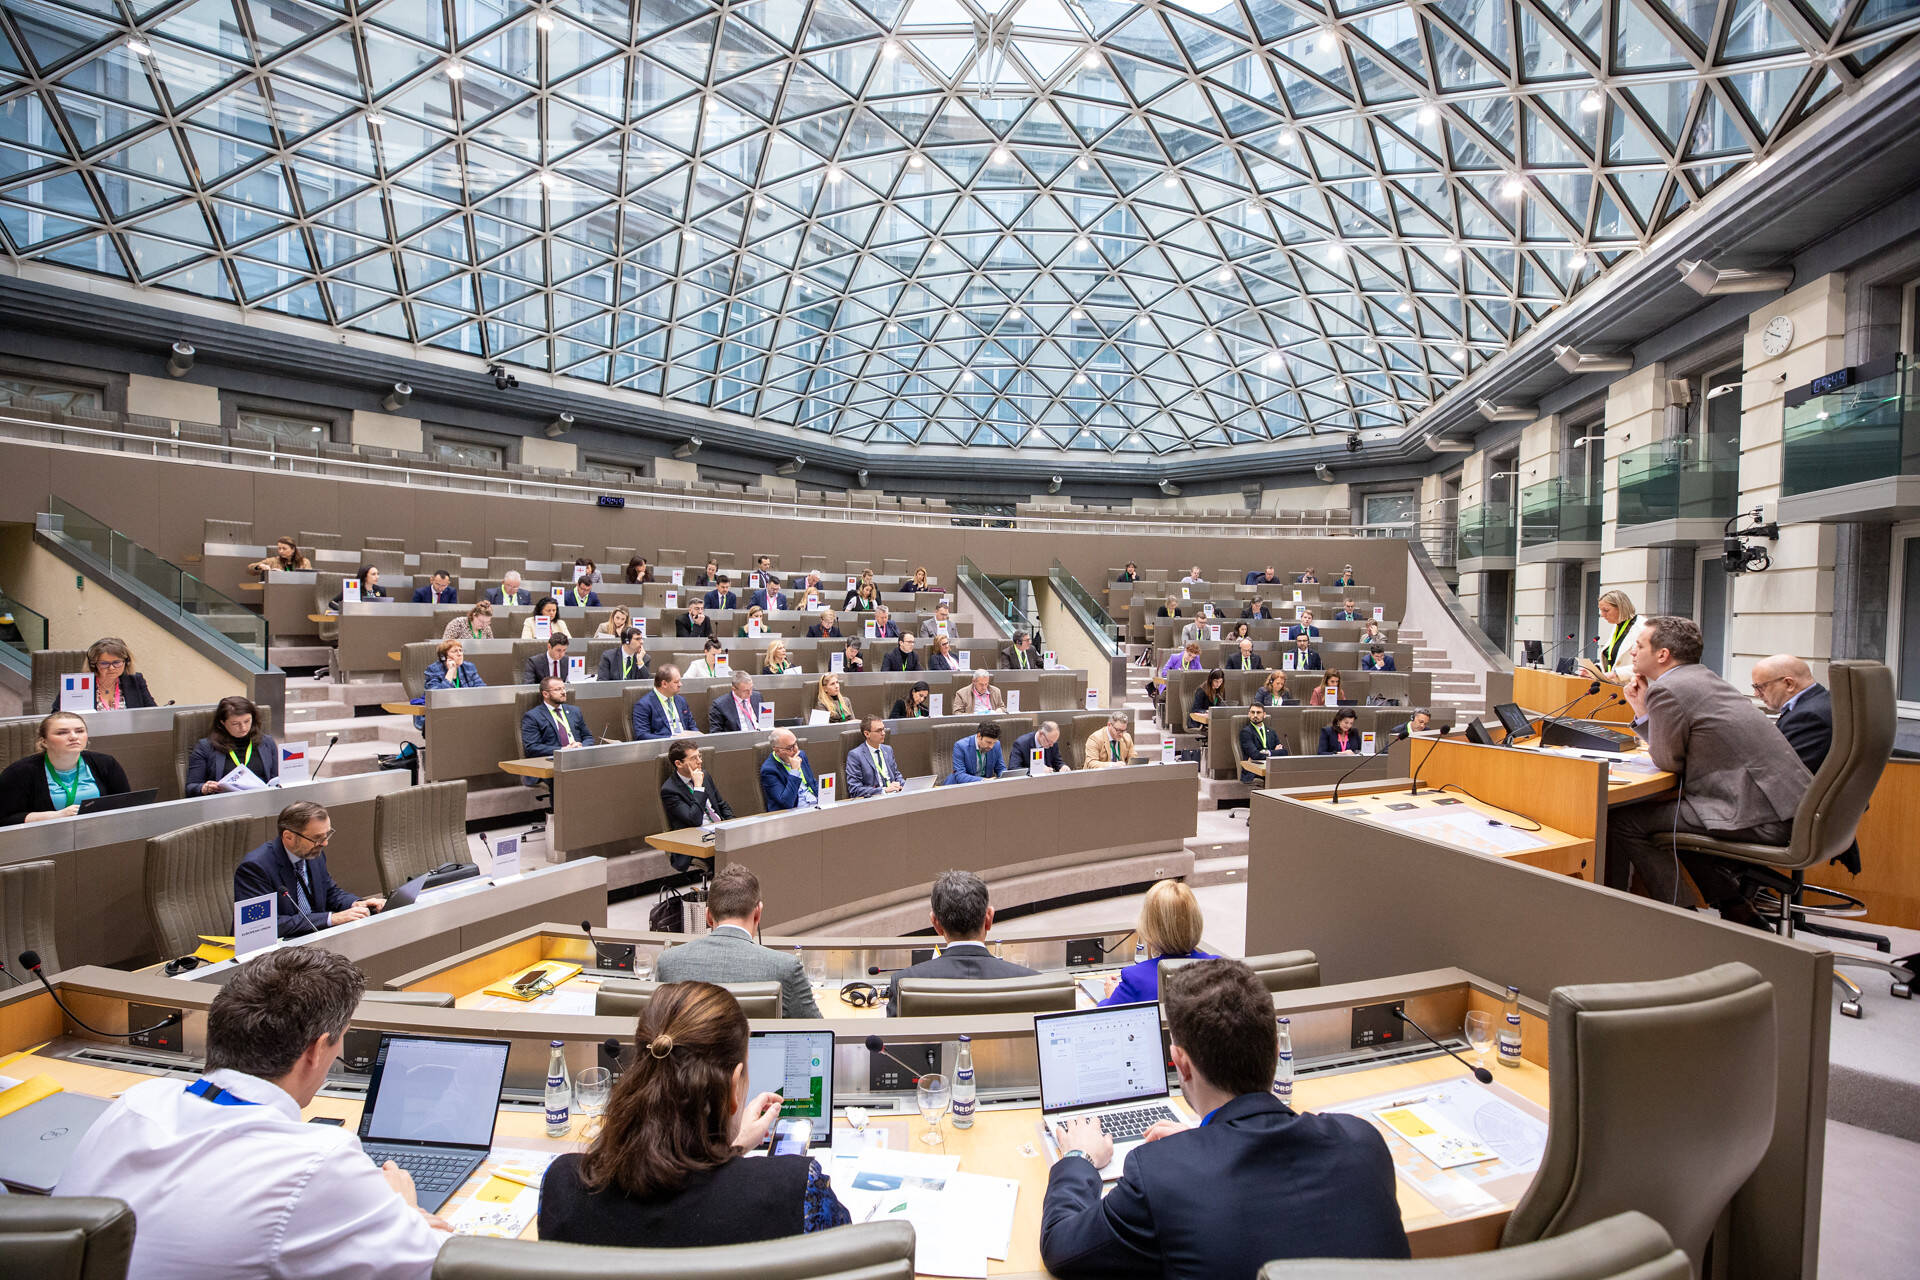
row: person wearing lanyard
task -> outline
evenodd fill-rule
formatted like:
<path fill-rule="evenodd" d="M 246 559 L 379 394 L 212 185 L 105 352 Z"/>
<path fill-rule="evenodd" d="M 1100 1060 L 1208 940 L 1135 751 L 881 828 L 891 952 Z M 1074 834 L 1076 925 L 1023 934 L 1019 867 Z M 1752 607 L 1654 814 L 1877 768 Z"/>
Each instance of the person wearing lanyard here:
<path fill-rule="evenodd" d="M 645 651 L 645 635 L 641 629 L 629 625 L 624 627 L 617 633 L 618 645 L 601 653 L 596 678 L 601 683 L 651 679 L 651 667 Z"/>
<path fill-rule="evenodd" d="M 157 704 L 142 674 L 136 673 L 130 650 L 123 640 L 113 637 L 105 637 L 95 642 L 87 651 L 86 664 L 95 677 L 95 710 L 121 710 L 153 707 Z"/>
<path fill-rule="evenodd" d="M 818 807 L 818 785 L 812 766 L 798 744 L 796 735 L 788 728 L 774 729 L 770 743 L 772 752 L 760 767 L 759 776 L 766 811 L 806 809 Z"/>
<path fill-rule="evenodd" d="M 1585 664 L 1594 676 L 1616 685 L 1626 685 L 1634 676 L 1631 657 L 1635 641 L 1643 630 L 1632 600 L 1625 592 L 1615 589 L 1603 593 L 1598 600 L 1598 610 L 1604 625 L 1597 663 Z"/>
<path fill-rule="evenodd" d="M 568 686 L 563 679 L 549 676 L 541 682 L 542 702 L 528 710 L 522 718 L 521 737 L 524 754 L 529 757 L 549 757 L 559 750 L 594 744 L 596 740 L 588 730 L 582 712 L 567 703 Z"/>
<path fill-rule="evenodd" d="M 1090 769 L 1123 766 L 1131 759 L 1133 748 L 1132 735 L 1128 732 L 1129 716 L 1123 709 L 1111 712 L 1107 724 L 1090 734 L 1083 751 L 1084 766 Z"/>
<path fill-rule="evenodd" d="M 716 782 L 704 771 L 701 747 L 688 739 L 679 739 L 668 749 L 669 774 L 659 790 L 668 829 L 702 828 L 734 818 L 734 811 L 721 794 Z M 698 869 L 711 873 L 714 860 L 670 852 L 668 861 L 677 871 L 685 872 Z"/>
<path fill-rule="evenodd" d="M 1267 707 L 1256 702 L 1249 708 L 1248 721 L 1240 730 L 1239 743 L 1242 760 L 1262 762 L 1273 756 L 1283 756 L 1289 753 L 1287 746 L 1267 725 Z M 1239 780 L 1254 788 L 1265 787 L 1264 777 L 1242 768 Z"/>
<path fill-rule="evenodd" d="M 1360 735 L 1357 729 L 1357 714 L 1350 709 L 1343 708 L 1337 711 L 1333 724 L 1325 725 L 1321 730 L 1317 754 L 1359 754 L 1361 747 Z"/>
<path fill-rule="evenodd" d="M 593 580 L 590 574 L 584 574 L 577 579 L 570 596 L 573 607 L 580 608 L 597 608 L 602 605 L 597 593 L 592 590 Z"/>
<path fill-rule="evenodd" d="M 464 659 L 464 645 L 460 639 L 445 639 L 436 648 L 437 661 L 428 665 L 424 673 L 424 690 L 429 691 L 441 689 L 479 688 L 486 686 L 475 666 Z M 424 716 L 415 716 L 414 721 L 415 729 L 424 733 L 425 725 Z"/>
<path fill-rule="evenodd" d="M 761 716 L 751 673 L 743 669 L 732 672 L 728 693 L 714 696 L 709 709 L 708 733 L 740 732 L 759 729 Z"/>
<path fill-rule="evenodd" d="M 892 748 L 884 744 L 887 731 L 885 720 L 877 715 L 868 715 L 860 721 L 864 743 L 848 754 L 845 771 L 849 796 L 858 798 L 890 794 L 903 790 L 904 782 Z"/>
<path fill-rule="evenodd" d="M 247 770 L 264 783 L 272 783 L 279 775 L 278 747 L 273 738 L 262 731 L 255 704 L 243 696 L 228 696 L 217 704 L 208 736 L 197 743 L 190 754 L 185 787 L 186 797 L 214 794 L 228 788 L 222 780 L 237 770 Z"/>
<path fill-rule="evenodd" d="M 42 719 L 38 728 L 39 751 L 16 761 L 0 772 L 0 826 L 77 815 L 80 802 L 103 796 L 125 794 L 131 789 L 121 766 L 112 756 L 85 750 L 89 736 L 85 720 L 76 712 L 55 712 Z"/>
<path fill-rule="evenodd" d="M 680 670 L 672 664 L 663 664 L 653 675 L 653 692 L 637 699 L 632 711 L 632 736 L 635 741 L 670 738 L 699 731 L 687 701 L 679 692 L 682 682 Z"/>
<path fill-rule="evenodd" d="M 1031 636 L 1025 630 L 1019 630 L 1014 633 L 1012 646 L 1000 653 L 1000 668 L 1005 669 L 1013 669 L 1024 670 L 1037 668 L 1041 665 L 1037 655 L 1031 647 Z"/>

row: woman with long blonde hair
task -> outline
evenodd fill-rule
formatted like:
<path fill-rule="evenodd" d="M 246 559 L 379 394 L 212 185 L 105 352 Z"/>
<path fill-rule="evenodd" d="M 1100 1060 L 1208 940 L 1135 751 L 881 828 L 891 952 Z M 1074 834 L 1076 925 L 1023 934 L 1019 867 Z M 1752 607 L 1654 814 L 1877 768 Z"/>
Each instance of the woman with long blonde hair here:
<path fill-rule="evenodd" d="M 1109 979 L 1109 990 L 1101 1005 L 1157 1001 L 1158 995 L 1159 966 L 1162 961 L 1217 958 L 1199 949 L 1204 925 L 1203 914 L 1191 889 L 1180 880 L 1158 880 L 1145 894 L 1136 928 L 1137 937 L 1145 946 L 1148 959 L 1130 965 Z"/>

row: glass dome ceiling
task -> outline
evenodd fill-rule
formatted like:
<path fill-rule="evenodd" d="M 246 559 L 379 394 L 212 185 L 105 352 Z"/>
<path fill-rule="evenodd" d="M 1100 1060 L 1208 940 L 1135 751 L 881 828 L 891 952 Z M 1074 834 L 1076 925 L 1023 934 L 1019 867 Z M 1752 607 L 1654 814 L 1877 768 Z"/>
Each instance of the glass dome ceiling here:
<path fill-rule="evenodd" d="M 8 255 L 558 374 L 560 387 L 604 386 L 887 450 L 936 445 L 1157 456 L 1203 446 L 1306 444 L 1362 428 L 1395 431 L 1782 138 L 1910 32 L 1920 0 L 1454 0 L 1319 5 L 1310 0 L 564 0 L 0 0 L 0 233 Z"/>

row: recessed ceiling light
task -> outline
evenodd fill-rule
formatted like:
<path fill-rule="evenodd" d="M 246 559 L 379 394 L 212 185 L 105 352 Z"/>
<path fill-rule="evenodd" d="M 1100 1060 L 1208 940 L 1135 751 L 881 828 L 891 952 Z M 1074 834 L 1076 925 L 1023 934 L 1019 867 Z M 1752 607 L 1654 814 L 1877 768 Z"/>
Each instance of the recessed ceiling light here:
<path fill-rule="evenodd" d="M 928 258 L 939 257 L 942 251 L 940 244 L 936 242 L 931 244 L 928 249 Z"/>
<path fill-rule="evenodd" d="M 377 127 L 385 124 L 385 118 L 383 114 L 376 112 L 369 112 L 364 116 L 365 121 L 368 125 Z"/>
<path fill-rule="evenodd" d="M 993 161 L 998 164 L 1004 164 L 1010 161 L 1011 157 L 1010 152 L 1005 147 L 995 148 L 992 157 Z"/>
<path fill-rule="evenodd" d="M 1296 132 L 1291 129 L 1283 129 L 1279 135 L 1279 141 L 1284 146 L 1291 147 L 1295 142 L 1297 138 Z"/>
<path fill-rule="evenodd" d="M 1410 314 L 1412 310 L 1411 302 L 1403 300 L 1397 304 L 1396 309 L 1399 314 Z"/>
<path fill-rule="evenodd" d="M 1461 360 L 1465 358 L 1467 354 L 1466 349 L 1462 347 L 1455 347 L 1452 352 L 1452 357 L 1456 360 Z"/>
<path fill-rule="evenodd" d="M 553 174 L 542 172 L 538 178 L 540 185 L 550 190 L 555 185 L 556 179 Z M 693 233 L 688 232 L 682 235 L 683 242 L 691 242 Z"/>
<path fill-rule="evenodd" d="M 1377 352 L 1377 345 L 1370 341 L 1363 344 L 1363 352 L 1367 354 L 1373 354 Z"/>
<path fill-rule="evenodd" d="M 1456 247 L 1448 247 L 1443 253 L 1443 257 L 1444 261 L 1450 264 L 1459 262 L 1461 255 L 1461 251 Z"/>
<path fill-rule="evenodd" d="M 1101 62 L 1100 56 L 1097 50 L 1090 48 L 1083 58 L 1083 65 L 1089 68 L 1094 68 L 1100 66 Z"/>
<path fill-rule="evenodd" d="M 1079 320 L 1084 318 L 1084 311 L 1077 307 L 1070 310 L 1070 319 Z"/>
<path fill-rule="evenodd" d="M 830 166 L 826 172 L 826 178 L 829 183 L 838 183 L 842 176 L 840 170 L 836 167 Z"/>
<path fill-rule="evenodd" d="M 1416 118 L 1419 124 L 1427 127 L 1437 123 L 1439 114 L 1436 107 L 1429 105 L 1424 105 L 1417 111 Z"/>
<path fill-rule="evenodd" d="M 1176 188 L 1179 184 L 1178 177 L 1172 174 L 1168 174 L 1163 181 L 1163 187 L 1170 189 Z"/>
<path fill-rule="evenodd" d="M 881 51 L 882 56 L 890 58 L 896 55 L 898 51 L 898 45 L 893 41 L 890 40 L 883 43 Z"/>
<path fill-rule="evenodd" d="M 1024 319 L 1024 313 L 1020 307 L 1016 306 L 1009 309 L 1007 314 L 1009 319 L 1016 320 Z"/>
<path fill-rule="evenodd" d="M 923 157 L 917 154 L 909 156 L 908 163 L 908 168 L 916 170 L 923 168 L 925 162 Z"/>
<path fill-rule="evenodd" d="M 1083 235 L 1076 238 L 1073 246 L 1078 250 L 1085 251 L 1091 247 L 1091 243 L 1089 238 Z"/>
<path fill-rule="evenodd" d="M 1083 385 L 1087 384 L 1089 380 L 1087 373 L 1081 372 L 1076 374 L 1074 380 L 1076 384 Z"/>
<path fill-rule="evenodd" d="M 1345 260 L 1347 252 L 1343 245 L 1336 243 L 1330 245 L 1328 249 L 1328 255 L 1331 260 L 1337 262 Z"/>
<path fill-rule="evenodd" d="M 1083 171 L 1089 170 L 1091 166 L 1089 161 L 1086 157 L 1082 156 L 1077 161 L 1076 167 Z"/>
<path fill-rule="evenodd" d="M 1584 267 L 1588 261 L 1588 255 L 1583 251 L 1576 251 L 1571 255 L 1570 264 L 1576 270 Z"/>
<path fill-rule="evenodd" d="M 888 323 L 886 331 L 889 335 L 897 333 L 898 329 L 897 323 Z"/>
<path fill-rule="evenodd" d="M 553 28 L 554 24 L 554 20 L 550 14 L 542 13 L 536 17 L 535 24 L 538 29 L 544 32 L 550 32 Z"/>

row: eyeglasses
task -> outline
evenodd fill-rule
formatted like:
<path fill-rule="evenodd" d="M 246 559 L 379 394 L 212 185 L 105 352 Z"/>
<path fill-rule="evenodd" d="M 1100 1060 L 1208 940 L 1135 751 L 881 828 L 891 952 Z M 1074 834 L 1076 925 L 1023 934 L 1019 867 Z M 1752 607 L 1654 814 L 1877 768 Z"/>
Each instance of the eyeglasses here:
<path fill-rule="evenodd" d="M 315 848 L 324 849 L 329 845 L 334 833 L 330 827 L 326 832 L 317 838 L 300 832 L 287 832 L 286 834 L 295 836 Z"/>
<path fill-rule="evenodd" d="M 1753 693 L 1757 695 L 1762 695 L 1766 689 L 1775 683 L 1779 683 L 1787 679 L 1787 677 L 1776 677 L 1764 682 L 1754 682 L 1751 686 Z"/>
<path fill-rule="evenodd" d="M 125 660 L 104 657 L 97 660 L 95 665 L 98 670 L 120 670 L 126 666 Z"/>

